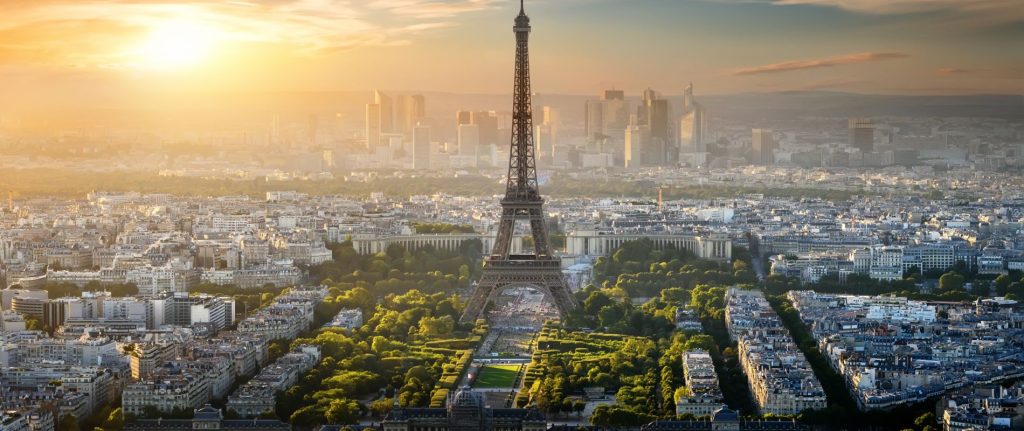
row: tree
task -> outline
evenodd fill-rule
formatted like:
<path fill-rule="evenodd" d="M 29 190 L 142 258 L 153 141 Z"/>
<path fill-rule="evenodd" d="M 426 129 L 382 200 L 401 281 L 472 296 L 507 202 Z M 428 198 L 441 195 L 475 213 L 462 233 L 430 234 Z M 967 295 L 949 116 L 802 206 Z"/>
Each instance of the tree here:
<path fill-rule="evenodd" d="M 40 321 L 33 316 L 27 315 L 22 315 L 25 322 L 27 330 L 43 330 L 43 328 Z"/>
<path fill-rule="evenodd" d="M 382 418 L 386 416 L 392 410 L 393 406 L 393 401 L 389 399 L 380 399 L 372 402 L 370 406 L 370 410 L 376 418 Z"/>
<path fill-rule="evenodd" d="M 636 412 L 633 410 L 617 406 L 602 405 L 596 407 L 590 419 L 592 424 L 599 426 L 612 426 L 625 427 L 638 426 L 650 422 L 656 418 L 654 416 Z"/>
<path fill-rule="evenodd" d="M 55 431 L 80 431 L 80 426 L 78 421 L 74 414 L 66 414 L 59 420 L 56 426 Z"/>
<path fill-rule="evenodd" d="M 585 410 L 586 404 L 584 401 L 580 400 L 576 400 L 573 404 L 573 410 L 577 415 L 577 417 L 581 417 L 584 410 Z"/>
<path fill-rule="evenodd" d="M 449 335 L 454 329 L 455 322 L 451 316 L 447 315 L 439 317 L 425 317 L 419 320 L 419 334 L 427 336 L 438 336 Z"/>
<path fill-rule="evenodd" d="M 120 430 L 124 428 L 124 418 L 122 408 L 118 407 L 112 411 L 106 419 L 103 424 L 103 428 L 107 430 Z"/>
<path fill-rule="evenodd" d="M 997 277 L 994 281 L 996 291 L 998 295 L 1006 295 L 1013 280 L 1006 274 L 1002 274 Z"/>
<path fill-rule="evenodd" d="M 914 425 L 919 429 L 923 429 L 927 426 L 933 426 L 937 423 L 936 420 L 936 416 L 931 412 L 926 412 L 914 420 Z"/>
<path fill-rule="evenodd" d="M 668 288 L 661 291 L 661 297 L 662 301 L 672 304 L 677 304 L 681 305 L 690 302 L 690 294 L 687 290 L 676 287 Z"/>
<path fill-rule="evenodd" d="M 939 291 L 944 292 L 964 291 L 965 278 L 960 274 L 953 272 L 948 272 L 939 277 Z"/>
<path fill-rule="evenodd" d="M 583 301 L 584 310 L 587 314 L 592 315 L 596 314 L 603 307 L 612 305 L 615 303 L 606 294 L 600 291 L 595 291 L 590 293 L 588 297 Z"/>
<path fill-rule="evenodd" d="M 268 354 L 270 362 L 274 361 L 288 351 L 288 341 L 286 340 L 279 339 L 271 341 L 268 350 Z"/>
<path fill-rule="evenodd" d="M 325 418 L 329 423 L 338 424 L 347 424 L 357 422 L 360 411 L 359 405 L 356 401 L 349 399 L 338 399 L 331 401 L 325 412 Z"/>
<path fill-rule="evenodd" d="M 311 427 L 315 425 L 324 423 L 325 420 L 323 410 L 318 409 L 316 405 L 308 405 L 295 411 L 290 417 L 288 422 L 295 425 L 300 425 L 308 427 Z"/>
<path fill-rule="evenodd" d="M 991 294 L 991 290 L 990 283 L 984 280 L 976 280 L 973 285 L 971 290 L 971 294 L 978 296 L 988 296 Z"/>

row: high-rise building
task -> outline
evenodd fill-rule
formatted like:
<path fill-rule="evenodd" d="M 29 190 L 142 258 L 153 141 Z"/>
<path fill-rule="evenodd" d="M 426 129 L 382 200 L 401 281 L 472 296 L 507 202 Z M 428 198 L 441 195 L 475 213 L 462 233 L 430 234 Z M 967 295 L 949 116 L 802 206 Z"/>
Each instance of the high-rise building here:
<path fill-rule="evenodd" d="M 394 121 L 394 112 L 391 98 L 377 89 L 374 94 L 374 104 L 379 105 L 380 119 L 380 128 L 382 133 L 391 133 L 395 132 Z"/>
<path fill-rule="evenodd" d="M 470 124 L 479 126 L 479 137 L 481 145 L 498 145 L 498 118 L 493 112 L 485 111 L 472 112 L 470 116 Z"/>
<path fill-rule="evenodd" d="M 597 139 L 604 136 L 604 105 L 603 101 L 597 100 L 589 100 L 585 102 L 585 114 L 584 121 L 585 137 L 588 139 Z"/>
<path fill-rule="evenodd" d="M 554 148 L 555 142 L 554 133 L 554 129 L 552 126 L 545 124 L 535 125 L 535 143 L 537 150 L 537 155 L 538 159 L 548 162 L 553 160 L 555 151 Z"/>
<path fill-rule="evenodd" d="M 624 168 L 634 168 L 648 165 L 649 158 L 647 152 L 650 148 L 651 144 L 649 126 L 641 126 L 633 125 L 626 128 L 624 135 Z"/>
<path fill-rule="evenodd" d="M 550 125 L 558 123 L 560 115 L 558 110 L 550 106 L 543 106 L 543 124 L 548 124 Z"/>
<path fill-rule="evenodd" d="M 413 129 L 422 121 L 425 119 L 425 97 L 422 95 L 403 95 L 398 97 L 395 113 L 395 119 L 397 123 L 397 131 L 408 137 L 413 133 Z"/>
<path fill-rule="evenodd" d="M 381 108 L 379 104 L 366 104 L 366 136 L 367 148 L 373 151 L 380 145 L 380 136 L 382 132 L 381 117 Z"/>
<path fill-rule="evenodd" d="M 558 110 L 550 106 L 544 106 L 542 109 L 542 123 L 537 127 L 538 139 L 536 143 L 538 157 L 545 162 L 550 162 L 554 161 L 556 150 L 560 120 L 560 114 Z M 541 133 L 543 133 L 543 139 L 539 138 Z"/>
<path fill-rule="evenodd" d="M 854 148 L 858 149 L 862 152 L 866 153 L 874 151 L 874 127 L 870 119 L 864 118 L 851 118 L 849 121 L 849 145 Z"/>
<path fill-rule="evenodd" d="M 774 165 L 774 151 L 776 146 L 772 130 L 768 129 L 752 129 L 752 145 L 754 160 L 755 163 L 767 166 Z"/>
<path fill-rule="evenodd" d="M 336 161 L 334 151 L 330 149 L 324 149 L 321 153 L 321 170 L 327 172 L 332 170 L 336 165 Z"/>
<path fill-rule="evenodd" d="M 430 128 L 422 125 L 413 128 L 413 165 L 415 170 L 423 170 L 430 169 L 431 146 L 430 145 Z"/>
<path fill-rule="evenodd" d="M 606 136 L 617 137 L 622 135 L 629 122 L 629 115 L 623 90 L 605 90 L 602 100 L 604 117 L 603 121 L 604 133 Z"/>
<path fill-rule="evenodd" d="M 472 113 L 469 111 L 456 111 L 456 126 L 466 124 L 472 124 Z"/>
<path fill-rule="evenodd" d="M 671 163 L 678 158 L 674 153 L 675 142 L 674 137 L 670 132 L 669 112 L 670 108 L 668 100 L 660 98 L 654 90 L 648 89 L 643 92 L 641 105 L 637 108 L 637 125 L 648 126 L 652 152 L 644 155 L 651 165 L 665 165 Z M 655 148 L 661 148 L 660 152 Z"/>
<path fill-rule="evenodd" d="M 688 153 L 701 153 L 706 152 L 706 143 L 704 139 L 705 127 L 705 117 L 702 110 L 694 110 L 683 114 L 680 123 L 679 131 L 680 133 L 680 151 Z"/>
<path fill-rule="evenodd" d="M 704 107 L 695 100 L 693 94 L 693 86 L 691 82 L 684 90 L 683 101 L 683 114 L 680 121 L 679 136 L 680 140 L 679 145 L 681 152 L 694 153 L 702 153 L 706 152 L 706 148 L 709 130 L 708 129 L 708 122 Z"/>
<path fill-rule="evenodd" d="M 478 125 L 472 124 L 464 124 L 458 126 L 458 142 L 459 154 L 465 156 L 472 156 L 476 157 L 479 155 L 480 139 L 480 129 Z"/>
<path fill-rule="evenodd" d="M 600 96 L 600 100 L 590 100 L 585 103 L 585 131 L 587 139 L 606 138 L 617 139 L 622 136 L 629 122 L 629 116 L 625 101 L 623 90 L 606 90 Z"/>

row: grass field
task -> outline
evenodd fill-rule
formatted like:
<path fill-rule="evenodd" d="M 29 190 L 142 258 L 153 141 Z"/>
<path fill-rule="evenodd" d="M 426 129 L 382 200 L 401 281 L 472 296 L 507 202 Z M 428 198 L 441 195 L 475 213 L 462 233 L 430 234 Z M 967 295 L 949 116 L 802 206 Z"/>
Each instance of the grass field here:
<path fill-rule="evenodd" d="M 481 368 L 480 373 L 474 383 L 474 387 L 481 388 L 498 388 L 511 387 L 515 382 L 515 378 L 521 365 L 488 365 Z"/>

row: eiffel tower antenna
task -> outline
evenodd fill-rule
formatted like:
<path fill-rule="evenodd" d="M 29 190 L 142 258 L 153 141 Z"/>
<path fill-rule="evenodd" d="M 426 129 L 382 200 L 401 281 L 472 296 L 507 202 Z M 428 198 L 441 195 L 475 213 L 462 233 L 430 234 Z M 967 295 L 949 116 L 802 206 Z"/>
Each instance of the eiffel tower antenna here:
<path fill-rule="evenodd" d="M 493 250 L 485 260 L 482 276 L 460 320 L 464 323 L 471 323 L 481 316 L 489 298 L 497 291 L 513 285 L 526 285 L 535 287 L 544 292 L 554 304 L 563 318 L 576 306 L 576 302 L 565 281 L 559 259 L 551 253 L 543 210 L 544 200 L 540 193 L 537 179 L 529 67 L 528 37 L 531 30 L 530 22 L 521 0 L 521 9 L 513 28 L 516 40 L 515 72 L 513 106 L 513 120 L 506 193 L 501 202 L 502 214 Z M 534 242 L 534 254 L 512 254 L 511 246 L 517 220 L 528 221 Z"/>

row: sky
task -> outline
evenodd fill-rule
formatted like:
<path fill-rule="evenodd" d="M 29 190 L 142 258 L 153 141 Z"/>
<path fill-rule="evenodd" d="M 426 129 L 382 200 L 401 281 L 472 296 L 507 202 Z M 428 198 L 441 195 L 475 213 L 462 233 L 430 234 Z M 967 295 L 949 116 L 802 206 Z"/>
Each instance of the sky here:
<path fill-rule="evenodd" d="M 501 94 L 511 92 L 514 42 L 511 26 L 520 5 L 513 0 L 0 0 L 0 98 L 15 104 L 95 102 L 167 93 L 297 91 L 387 90 Z M 1024 0 L 526 0 L 526 9 L 532 20 L 531 65 L 535 92 L 596 95 L 601 89 L 616 88 L 635 93 L 646 87 L 677 95 L 690 81 L 701 94 L 817 90 L 888 94 L 1024 94 Z"/>

